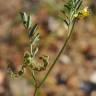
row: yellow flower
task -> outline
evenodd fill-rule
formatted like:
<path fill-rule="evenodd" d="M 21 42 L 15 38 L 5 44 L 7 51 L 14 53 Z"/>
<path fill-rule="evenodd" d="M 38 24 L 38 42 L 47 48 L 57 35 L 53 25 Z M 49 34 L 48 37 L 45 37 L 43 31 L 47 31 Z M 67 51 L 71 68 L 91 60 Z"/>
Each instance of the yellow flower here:
<path fill-rule="evenodd" d="M 74 13 L 74 17 L 80 19 L 80 18 L 89 16 L 90 12 L 89 13 L 88 7 L 85 7 L 85 8 L 79 11 L 75 14 Z"/>
<path fill-rule="evenodd" d="M 86 7 L 82 10 L 81 10 L 80 14 L 81 13 L 83 17 L 89 16 L 90 13 L 89 12 L 88 7 Z"/>

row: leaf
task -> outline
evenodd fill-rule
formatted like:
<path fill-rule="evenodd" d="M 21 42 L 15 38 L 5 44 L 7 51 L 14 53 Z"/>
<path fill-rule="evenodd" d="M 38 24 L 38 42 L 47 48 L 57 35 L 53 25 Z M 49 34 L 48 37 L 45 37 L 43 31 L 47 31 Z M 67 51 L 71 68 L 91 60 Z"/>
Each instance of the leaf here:
<path fill-rule="evenodd" d="M 28 14 L 27 21 L 26 25 L 27 29 L 30 29 L 32 25 L 31 16 L 29 15 Z"/>
<path fill-rule="evenodd" d="M 71 5 L 70 7 L 67 3 L 65 6 L 64 4 L 64 7 L 68 8 L 66 9 L 70 11 L 71 7 Z"/>
<path fill-rule="evenodd" d="M 34 48 L 33 47 L 32 53 L 34 54 L 32 54 L 34 59 L 34 57 L 35 57 L 38 51 L 38 47 Z"/>
<path fill-rule="evenodd" d="M 77 2 L 76 10 L 78 10 L 82 4 L 82 1 L 81 0 Z"/>
<path fill-rule="evenodd" d="M 69 24 L 67 20 L 63 20 L 66 25 L 68 26 Z"/>
<path fill-rule="evenodd" d="M 33 35 L 38 26 L 39 25 L 35 24 L 29 33 L 29 37 L 30 39 Z"/>
<path fill-rule="evenodd" d="M 73 11 L 75 1 L 73 4 L 73 0 L 69 0 L 64 6 L 64 9 L 63 9 L 66 13 L 67 11 L 68 16 L 70 13 L 72 9 Z"/>
<path fill-rule="evenodd" d="M 32 35 L 31 41 L 32 45 L 34 45 L 38 44 L 40 36 L 40 34 L 39 33 L 35 33 L 33 37 Z"/>
<path fill-rule="evenodd" d="M 64 20 L 64 22 L 68 27 L 69 23 L 68 19 L 64 19 L 63 17 L 59 16 L 59 17 L 63 22 Z"/>
<path fill-rule="evenodd" d="M 71 9 L 71 6 L 66 4 L 65 6 L 64 4 L 63 13 L 65 10 L 65 13 L 69 14 Z"/>
<path fill-rule="evenodd" d="M 29 15 L 25 12 L 20 12 L 21 17 L 23 24 L 25 28 L 30 29 L 32 25 L 31 16 Z"/>
<path fill-rule="evenodd" d="M 20 12 L 21 18 L 23 22 L 24 26 L 25 25 L 27 21 L 27 17 L 28 17 L 26 13 L 24 12 Z"/>

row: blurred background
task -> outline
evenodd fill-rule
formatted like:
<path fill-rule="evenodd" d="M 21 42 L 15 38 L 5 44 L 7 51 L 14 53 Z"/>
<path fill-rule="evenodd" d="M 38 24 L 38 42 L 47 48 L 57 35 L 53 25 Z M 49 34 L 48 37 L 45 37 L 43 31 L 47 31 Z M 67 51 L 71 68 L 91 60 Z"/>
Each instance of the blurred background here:
<path fill-rule="evenodd" d="M 40 46 L 38 55 L 44 54 L 49 55 L 50 59 L 49 63 L 50 62 L 49 66 L 54 59 L 57 54 L 62 46 L 65 39 L 66 38 L 67 30 L 66 26 L 63 21 L 58 18 L 59 11 L 63 8 L 63 4 L 68 0 L 0 0 L 0 96 L 33 96 L 33 93 L 34 89 L 32 86 L 32 80 L 30 72 L 28 71 L 25 72 L 24 76 L 16 78 L 11 78 L 7 71 L 9 67 L 14 71 L 18 70 L 18 69 L 23 62 L 23 58 L 24 52 L 28 47 L 28 40 L 27 33 L 22 23 L 21 22 L 19 14 L 20 11 L 25 11 L 31 13 L 33 23 L 37 22 L 39 23 L 39 27 L 38 31 L 40 32 L 41 36 Z M 48 78 L 40 90 L 38 94 L 38 96 L 96 96 L 96 0 L 83 0 L 85 6 L 88 6 L 91 11 L 91 15 L 77 22 L 75 28 L 74 27 L 74 32 L 70 41 L 66 48 L 65 52 L 63 53 L 62 54 L 56 65 L 50 74 Z M 47 71 L 43 71 L 38 75 L 39 77 L 37 78 L 41 79 Z"/>

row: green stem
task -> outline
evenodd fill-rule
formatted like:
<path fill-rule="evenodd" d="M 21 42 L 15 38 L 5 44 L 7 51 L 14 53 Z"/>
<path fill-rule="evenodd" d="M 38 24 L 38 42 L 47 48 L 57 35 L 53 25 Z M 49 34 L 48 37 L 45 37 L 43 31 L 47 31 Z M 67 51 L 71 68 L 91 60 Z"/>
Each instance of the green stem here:
<path fill-rule="evenodd" d="M 34 80 L 35 82 L 36 80 L 36 78 L 34 74 L 34 71 L 32 69 L 32 76 Z"/>
<path fill-rule="evenodd" d="M 36 96 L 38 89 L 36 86 L 35 89 L 33 96 Z"/>
<path fill-rule="evenodd" d="M 66 39 L 63 45 L 63 46 L 55 59 L 48 71 L 41 82 L 40 83 L 38 87 L 39 89 L 43 83 L 44 83 L 48 76 L 51 71 L 58 60 L 60 56 L 66 47 L 67 44 L 71 36 L 75 22 L 71 23 L 70 24 L 68 30 L 68 34 Z"/>

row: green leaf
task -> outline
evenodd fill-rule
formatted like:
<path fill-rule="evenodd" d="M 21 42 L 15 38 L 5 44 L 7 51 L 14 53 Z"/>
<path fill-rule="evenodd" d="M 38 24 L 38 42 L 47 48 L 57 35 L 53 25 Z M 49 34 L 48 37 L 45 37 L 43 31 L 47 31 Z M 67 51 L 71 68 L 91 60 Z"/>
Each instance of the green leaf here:
<path fill-rule="evenodd" d="M 39 33 L 36 33 L 32 36 L 31 41 L 32 45 L 33 45 L 37 44 L 37 46 L 39 41 L 40 35 Z"/>
<path fill-rule="evenodd" d="M 23 24 L 25 28 L 30 29 L 32 25 L 31 16 L 29 15 L 25 12 L 20 12 L 20 14 Z"/>
<path fill-rule="evenodd" d="M 75 6 L 76 6 L 76 10 L 78 10 L 82 4 L 82 2 L 83 1 L 79 0 Z"/>
<path fill-rule="evenodd" d="M 29 30 L 29 38 L 31 38 L 34 34 L 34 33 L 36 30 L 38 26 L 36 23 L 31 30 L 30 32 Z"/>
<path fill-rule="evenodd" d="M 68 8 L 66 9 L 70 11 L 71 8 L 72 7 L 67 4 L 63 6 L 66 8 Z"/>
<path fill-rule="evenodd" d="M 59 15 L 59 17 L 63 22 L 64 20 L 64 22 L 68 27 L 69 23 L 68 20 L 63 18 L 64 17 L 60 17 Z"/>
<path fill-rule="evenodd" d="M 38 50 L 38 48 L 35 48 L 33 55 L 34 56 L 37 54 Z"/>
<path fill-rule="evenodd" d="M 24 26 L 25 25 L 27 21 L 27 17 L 28 17 L 26 13 L 24 12 L 20 12 L 21 18 L 23 22 Z"/>
<path fill-rule="evenodd" d="M 30 29 L 32 25 L 31 16 L 29 15 L 28 14 L 27 21 L 26 25 L 27 29 Z"/>

